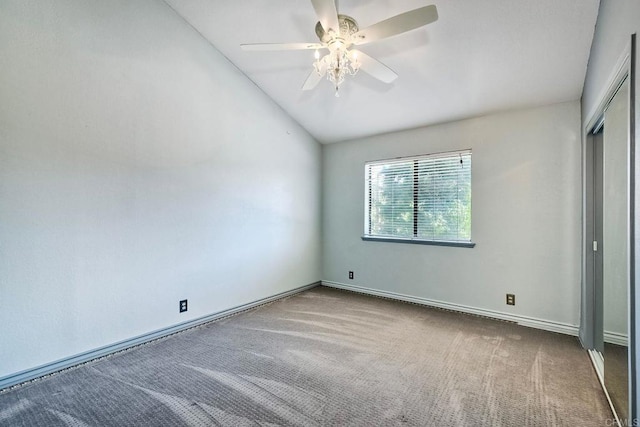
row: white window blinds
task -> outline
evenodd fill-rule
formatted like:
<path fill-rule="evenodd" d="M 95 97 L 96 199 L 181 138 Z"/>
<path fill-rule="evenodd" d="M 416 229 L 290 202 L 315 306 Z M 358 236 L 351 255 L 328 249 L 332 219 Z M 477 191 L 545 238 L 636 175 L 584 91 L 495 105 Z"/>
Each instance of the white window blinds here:
<path fill-rule="evenodd" d="M 471 242 L 471 150 L 460 151 L 371 162 L 365 163 L 365 236 L 398 238 L 434 241 Z"/>

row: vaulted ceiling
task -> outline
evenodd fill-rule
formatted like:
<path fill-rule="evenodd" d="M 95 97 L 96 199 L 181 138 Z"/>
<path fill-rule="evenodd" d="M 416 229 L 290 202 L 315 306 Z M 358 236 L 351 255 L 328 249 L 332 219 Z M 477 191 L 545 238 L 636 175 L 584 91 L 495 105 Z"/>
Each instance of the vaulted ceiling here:
<path fill-rule="evenodd" d="M 391 84 L 383 83 L 362 72 L 345 80 L 336 99 L 331 82 L 322 80 L 313 91 L 302 91 L 301 87 L 311 71 L 314 58 L 314 50 L 247 52 L 240 49 L 242 43 L 318 42 L 314 27 L 318 19 L 309 0 L 164 0 L 179 14 L 207 39 L 250 79 L 320 142 L 327 143 L 461 119 L 516 108 L 543 105 L 580 99 L 599 5 L 599 0 L 344 0 L 339 1 L 338 12 L 354 17 L 362 28 L 403 12 L 431 4 L 437 5 L 439 20 L 424 27 L 361 47 L 362 51 L 385 64 L 400 76 Z"/>

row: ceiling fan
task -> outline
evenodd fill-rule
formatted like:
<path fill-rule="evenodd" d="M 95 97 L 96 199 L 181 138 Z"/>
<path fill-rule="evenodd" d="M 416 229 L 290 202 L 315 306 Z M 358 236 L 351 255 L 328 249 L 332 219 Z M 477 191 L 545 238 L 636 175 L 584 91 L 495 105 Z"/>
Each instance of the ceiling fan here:
<path fill-rule="evenodd" d="M 372 76 L 386 83 L 390 83 L 398 77 L 396 73 L 380 62 L 357 49 L 352 48 L 406 32 L 434 22 L 439 18 L 435 4 L 408 11 L 379 22 L 363 29 L 359 28 L 355 19 L 346 15 L 338 14 L 335 0 L 310 0 L 319 19 L 315 27 L 315 31 L 320 41 L 319 43 L 270 43 L 242 44 L 241 48 L 246 51 L 291 50 L 315 50 L 315 56 L 314 69 L 303 84 L 302 90 L 312 90 L 324 76 L 334 84 L 336 96 L 339 96 L 338 90 L 346 75 L 354 75 L 361 69 Z M 322 56 L 320 52 L 324 50 L 329 51 Z"/>

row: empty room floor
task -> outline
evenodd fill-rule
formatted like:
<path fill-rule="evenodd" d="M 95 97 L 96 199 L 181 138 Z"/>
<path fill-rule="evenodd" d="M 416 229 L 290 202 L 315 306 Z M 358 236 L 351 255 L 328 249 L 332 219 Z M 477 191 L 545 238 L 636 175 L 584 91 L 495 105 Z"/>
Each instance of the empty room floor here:
<path fill-rule="evenodd" d="M 330 425 L 501 426 L 593 426 L 612 425 L 610 410 L 587 355 L 574 337 L 523 327 L 515 324 L 405 303 L 319 286 L 304 292 L 31 382 L 0 393 L 0 425 L 25 426 L 219 425 L 248 426 L 294 425 L 299 426 Z"/>

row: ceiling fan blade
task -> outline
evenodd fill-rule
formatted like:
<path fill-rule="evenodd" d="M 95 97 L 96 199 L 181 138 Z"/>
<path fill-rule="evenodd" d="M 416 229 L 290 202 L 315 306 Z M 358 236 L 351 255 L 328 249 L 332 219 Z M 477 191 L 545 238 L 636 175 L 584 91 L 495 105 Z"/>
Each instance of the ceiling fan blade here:
<path fill-rule="evenodd" d="M 353 49 L 349 51 L 349 58 L 360 63 L 360 69 L 385 83 L 392 83 L 398 76 L 395 72 L 381 62 L 358 50 Z"/>
<path fill-rule="evenodd" d="M 332 28 L 336 33 L 340 33 L 340 28 L 338 18 L 338 14 L 335 2 L 335 0 L 311 0 L 312 4 L 320 22 L 326 33 Z"/>
<path fill-rule="evenodd" d="M 306 91 L 311 90 L 316 87 L 322 78 L 322 76 L 318 74 L 315 70 L 312 70 L 312 71 L 307 78 L 304 83 L 301 90 Z"/>
<path fill-rule="evenodd" d="M 320 81 L 326 74 L 327 66 L 326 60 L 320 60 L 320 74 L 314 69 L 307 78 L 302 88 L 303 91 L 307 91 L 315 88 Z"/>
<path fill-rule="evenodd" d="M 254 44 L 241 44 L 240 46 L 242 50 L 247 51 L 264 51 L 287 50 L 297 50 L 316 49 L 320 49 L 324 47 L 321 43 L 258 43 Z"/>
<path fill-rule="evenodd" d="M 396 35 L 415 29 L 433 22 L 438 19 L 438 13 L 435 5 L 431 5 L 412 10 L 395 16 L 379 22 L 359 31 L 352 36 L 353 44 L 360 45 Z"/>

